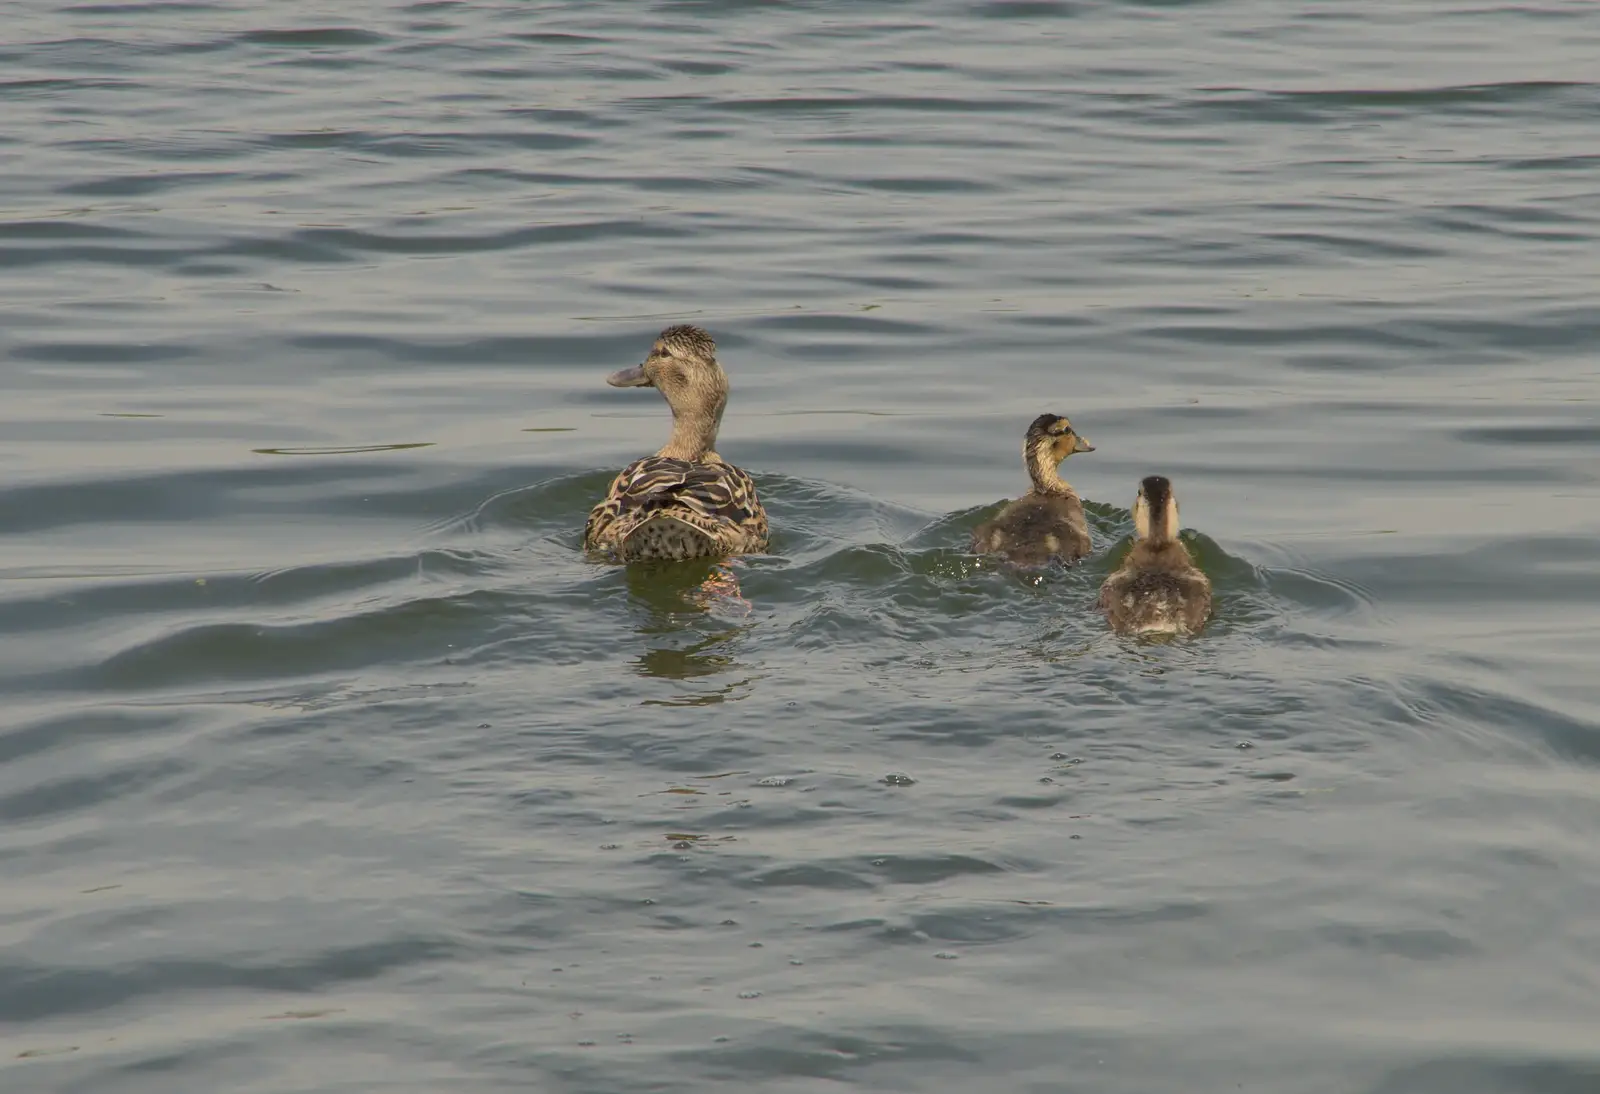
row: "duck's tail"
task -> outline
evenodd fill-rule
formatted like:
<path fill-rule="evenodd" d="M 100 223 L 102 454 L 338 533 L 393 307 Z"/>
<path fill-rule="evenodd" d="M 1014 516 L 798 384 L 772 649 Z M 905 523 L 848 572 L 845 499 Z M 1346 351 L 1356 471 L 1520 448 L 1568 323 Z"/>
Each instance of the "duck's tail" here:
<path fill-rule="evenodd" d="M 723 553 L 714 539 L 706 531 L 674 515 L 658 513 L 648 517 L 624 535 L 618 552 L 625 561 L 674 561 L 713 556 Z"/>

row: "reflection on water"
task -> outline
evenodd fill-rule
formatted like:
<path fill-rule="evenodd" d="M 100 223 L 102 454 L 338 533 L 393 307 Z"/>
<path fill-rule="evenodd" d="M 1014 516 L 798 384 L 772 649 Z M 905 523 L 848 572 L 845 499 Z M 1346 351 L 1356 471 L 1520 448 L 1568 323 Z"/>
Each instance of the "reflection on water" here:
<path fill-rule="evenodd" d="M 734 670 L 747 671 L 734 657 L 738 642 L 755 624 L 727 625 L 731 619 L 748 619 L 754 606 L 741 595 L 737 571 L 746 564 L 740 559 L 630 565 L 623 567 L 632 604 L 643 612 L 636 629 L 646 646 L 632 664 L 639 675 L 677 681 L 711 678 Z M 723 684 L 711 691 L 698 690 L 669 699 L 649 698 L 643 704 L 680 706 L 707 705 L 741 697 L 753 681 L 748 677 Z"/>
<path fill-rule="evenodd" d="M 433 447 L 434 442 L 398 442 L 396 443 L 339 446 L 266 447 L 251 449 L 255 454 L 303 456 L 354 455 L 393 451 L 403 451 Z"/>

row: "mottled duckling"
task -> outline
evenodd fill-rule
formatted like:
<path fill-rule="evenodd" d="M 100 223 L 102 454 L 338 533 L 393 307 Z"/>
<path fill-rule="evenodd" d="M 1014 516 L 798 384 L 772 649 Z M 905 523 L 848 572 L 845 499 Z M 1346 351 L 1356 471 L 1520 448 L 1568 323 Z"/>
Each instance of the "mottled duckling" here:
<path fill-rule="evenodd" d="M 1033 488 L 973 531 L 972 552 L 980 554 L 996 554 L 1019 566 L 1043 566 L 1056 557 L 1070 563 L 1085 556 L 1092 550 L 1083 507 L 1077 492 L 1058 475 L 1058 465 L 1073 453 L 1094 451 L 1094 447 L 1076 433 L 1066 417 L 1046 413 L 1035 419 L 1026 433 L 1023 453 Z"/>
<path fill-rule="evenodd" d="M 606 553 L 619 561 L 678 560 L 765 551 L 769 537 L 768 518 L 758 498 L 755 483 L 745 471 L 723 461 L 714 448 L 729 389 L 728 378 L 716 360 L 714 339 L 704 330 L 688 324 L 663 329 L 643 365 L 613 373 L 606 381 L 613 387 L 656 387 L 666 399 L 674 418 L 671 438 L 657 453 L 629 464 L 616 476 L 603 500 L 589 514 L 584 533 L 584 549 Z"/>
<path fill-rule="evenodd" d="M 1134 505 L 1135 542 L 1119 569 L 1106 579 L 1100 593 L 1100 606 L 1113 629 L 1121 633 L 1196 633 L 1210 615 L 1212 599 L 1210 580 L 1193 562 L 1186 547 L 1178 540 L 1179 522 L 1178 503 L 1168 478 L 1152 475 L 1142 480 Z"/>

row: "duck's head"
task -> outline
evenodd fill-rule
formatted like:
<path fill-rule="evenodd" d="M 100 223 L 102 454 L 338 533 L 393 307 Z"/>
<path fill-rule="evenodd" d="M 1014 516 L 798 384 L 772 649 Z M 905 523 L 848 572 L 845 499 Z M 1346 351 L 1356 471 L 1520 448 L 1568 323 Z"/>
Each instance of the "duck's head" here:
<path fill-rule="evenodd" d="M 1025 463 L 1036 488 L 1043 489 L 1062 485 L 1056 469 L 1070 454 L 1095 451 L 1094 447 L 1076 432 L 1067 417 L 1054 414 L 1043 414 L 1034 420 L 1026 434 L 1024 448 Z"/>
<path fill-rule="evenodd" d="M 1140 484 L 1133 511 L 1136 539 L 1155 547 L 1175 541 L 1180 527 L 1178 503 L 1170 482 L 1167 478 L 1158 475 L 1145 477 Z"/>
<path fill-rule="evenodd" d="M 686 323 L 666 328 L 659 335 L 643 364 L 616 372 L 607 377 L 607 383 L 615 387 L 654 387 L 660 391 L 672 410 L 675 421 L 672 442 L 659 454 L 694 460 L 713 450 L 729 389 L 728 378 L 716 360 L 714 339 L 703 329 Z"/>

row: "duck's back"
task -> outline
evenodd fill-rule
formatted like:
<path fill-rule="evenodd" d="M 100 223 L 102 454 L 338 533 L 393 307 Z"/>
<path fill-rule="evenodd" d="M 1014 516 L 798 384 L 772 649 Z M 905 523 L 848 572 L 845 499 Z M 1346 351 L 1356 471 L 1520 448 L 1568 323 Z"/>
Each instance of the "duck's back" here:
<path fill-rule="evenodd" d="M 584 531 L 586 548 L 608 550 L 629 561 L 686 559 L 764 550 L 768 542 L 768 522 L 751 477 L 741 469 L 725 462 L 700 462 L 651 455 L 626 466 L 614 480 L 605 498 L 591 511 Z"/>
<path fill-rule="evenodd" d="M 1181 545 L 1174 544 L 1156 558 L 1144 556 L 1138 547 L 1121 568 L 1107 579 L 1101 588 L 1100 605 L 1113 629 L 1122 633 L 1196 633 L 1210 615 L 1212 597 L 1209 579 L 1194 565 Z"/>
<path fill-rule="evenodd" d="M 1010 503 L 992 519 L 979 525 L 973 532 L 972 549 L 975 553 L 1001 555 L 1017 565 L 1038 566 L 1057 558 L 1071 562 L 1086 556 L 1091 549 L 1082 503 L 1076 495 L 1030 494 Z"/>

